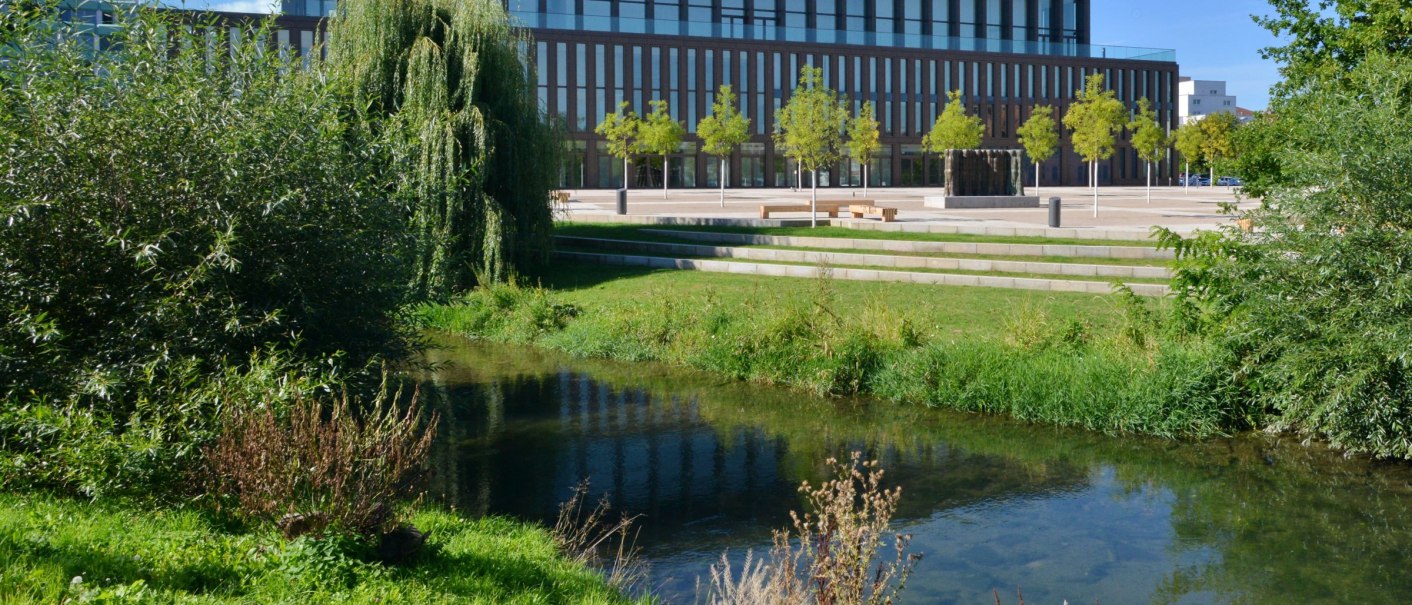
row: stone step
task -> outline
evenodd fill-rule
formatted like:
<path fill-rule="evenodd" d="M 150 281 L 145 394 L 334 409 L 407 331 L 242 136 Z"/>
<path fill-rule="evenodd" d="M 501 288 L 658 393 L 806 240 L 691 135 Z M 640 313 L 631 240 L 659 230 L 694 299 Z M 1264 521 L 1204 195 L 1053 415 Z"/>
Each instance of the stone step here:
<path fill-rule="evenodd" d="M 1110 294 L 1114 286 L 1109 282 L 969 275 L 848 268 L 826 268 L 814 266 L 757 263 L 733 261 L 565 251 L 559 251 L 554 254 L 558 259 L 599 264 L 702 271 L 784 277 L 818 278 L 823 270 L 832 278 L 861 281 L 882 281 L 955 286 L 973 286 L 1020 289 L 1043 291 Z M 1166 285 L 1133 283 L 1127 285 L 1135 294 L 1145 296 L 1164 296 L 1170 291 Z"/>
<path fill-rule="evenodd" d="M 1149 240 L 1151 236 L 1147 230 L 1129 229 L 1108 229 L 1085 227 L 1078 228 L 1016 227 L 989 225 L 968 225 L 942 224 L 931 222 L 904 222 L 882 223 L 874 221 L 838 221 L 834 226 L 863 231 L 943 234 L 950 235 L 958 234 L 997 237 L 1040 237 L 1064 239 L 1109 240 L 1128 242 Z M 1191 229 L 1175 229 L 1184 236 L 1192 233 Z M 1041 200 L 1041 206 L 1047 206 L 1047 201 Z"/>
<path fill-rule="evenodd" d="M 567 236 L 555 236 L 556 241 L 572 247 L 643 253 L 662 256 L 729 258 L 762 261 L 860 266 L 911 269 L 1040 274 L 1123 279 L 1170 279 L 1170 269 L 1159 267 L 1015 261 L 892 255 L 733 247 Z"/>
<path fill-rule="evenodd" d="M 702 242 L 848 250 L 865 250 L 925 254 L 973 254 L 1007 256 L 1047 256 L 1154 260 L 1173 260 L 1173 250 L 1159 250 L 1154 247 L 1051 244 L 1020 244 L 977 242 L 947 242 L 819 237 L 780 236 L 658 229 L 644 229 L 640 232 Z"/>

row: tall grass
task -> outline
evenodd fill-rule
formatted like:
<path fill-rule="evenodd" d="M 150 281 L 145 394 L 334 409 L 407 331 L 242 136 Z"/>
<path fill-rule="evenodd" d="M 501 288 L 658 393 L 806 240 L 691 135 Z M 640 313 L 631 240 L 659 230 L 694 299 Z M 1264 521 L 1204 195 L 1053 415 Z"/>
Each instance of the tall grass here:
<path fill-rule="evenodd" d="M 1203 436 L 1241 429 L 1254 423 L 1247 413 L 1231 405 L 1240 386 L 1227 353 L 1201 342 L 1160 335 L 1138 307 L 1115 329 L 1099 332 L 1083 320 L 1053 318 L 1032 307 L 1017 310 L 995 337 L 955 341 L 918 329 L 902 316 L 883 307 L 840 300 L 830 279 L 820 278 L 807 296 L 770 300 L 726 299 L 710 288 L 688 293 L 649 290 L 616 302 L 575 305 L 576 294 L 522 286 L 481 287 L 448 305 L 422 307 L 419 315 L 428 326 L 481 339 L 538 345 L 583 357 L 638 361 L 657 361 L 712 372 L 738 380 L 790 386 L 825 396 L 873 395 L 892 400 L 978 412 L 1004 414 L 1025 420 L 1082 427 L 1098 431 Z"/>

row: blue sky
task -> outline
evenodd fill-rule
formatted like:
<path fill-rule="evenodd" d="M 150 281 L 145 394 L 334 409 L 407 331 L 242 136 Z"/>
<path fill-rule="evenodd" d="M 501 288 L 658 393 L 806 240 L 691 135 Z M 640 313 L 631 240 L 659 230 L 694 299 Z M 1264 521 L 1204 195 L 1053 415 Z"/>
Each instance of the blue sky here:
<path fill-rule="evenodd" d="M 1097 44 L 1175 49 L 1182 74 L 1196 79 L 1225 80 L 1228 84 L 1228 94 L 1236 94 L 1238 105 L 1250 109 L 1265 109 L 1268 103 L 1268 88 L 1278 80 L 1277 66 L 1259 57 L 1258 50 L 1276 43 L 1274 36 L 1251 21 L 1251 14 L 1269 14 L 1270 8 L 1266 0 L 1092 0 L 1092 41 Z M 186 0 L 186 6 L 193 8 L 213 8 L 237 12 L 269 12 L 273 2 L 269 0 Z M 181 0 L 164 0 L 169 4 L 179 4 Z"/>
<path fill-rule="evenodd" d="M 1097 44 L 1175 49 L 1182 75 L 1196 79 L 1223 80 L 1228 83 L 1228 94 L 1236 94 L 1238 105 L 1250 109 L 1266 109 L 1268 102 L 1268 90 L 1279 78 L 1276 65 L 1259 57 L 1258 49 L 1278 44 L 1277 38 L 1251 21 L 1251 14 L 1267 15 L 1272 12 L 1266 0 L 1092 0 L 1092 41 Z"/>

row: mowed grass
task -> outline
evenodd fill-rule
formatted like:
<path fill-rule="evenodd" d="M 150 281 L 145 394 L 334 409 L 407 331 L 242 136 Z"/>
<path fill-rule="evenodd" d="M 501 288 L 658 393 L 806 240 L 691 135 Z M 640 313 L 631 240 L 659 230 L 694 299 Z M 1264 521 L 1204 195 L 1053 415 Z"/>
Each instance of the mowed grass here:
<path fill-rule="evenodd" d="M 415 526 L 428 533 L 428 543 L 416 562 L 394 568 L 348 555 L 349 545 L 305 538 L 286 543 L 272 527 L 247 531 L 228 526 L 199 509 L 171 510 L 110 502 L 88 503 L 40 495 L 0 494 L 0 603 L 208 603 L 311 604 L 334 603 L 610 604 L 627 602 L 595 572 L 560 557 L 546 529 L 500 518 L 468 520 L 447 512 L 426 511 L 411 515 Z"/>
<path fill-rule="evenodd" d="M 566 235 L 591 232 L 601 234 L 593 236 L 607 237 L 612 233 L 630 233 L 653 229 L 664 230 L 744 234 L 756 235 L 904 241 L 1054 245 L 1113 246 L 1155 247 L 1154 240 L 1116 240 L 963 234 L 952 234 L 865 230 L 831 226 L 812 227 L 750 227 L 716 226 L 642 225 L 631 224 L 566 222 L 556 225 L 556 233 Z"/>
<path fill-rule="evenodd" d="M 1108 295 L 1032 291 L 994 288 L 940 286 L 924 284 L 830 280 L 828 285 L 835 292 L 833 308 L 827 311 L 844 316 L 873 316 L 890 323 L 906 320 L 938 339 L 1003 339 L 1007 324 L 1027 313 L 1041 310 L 1050 317 L 1085 321 L 1097 332 L 1109 332 L 1120 325 L 1124 317 L 1116 299 Z M 636 307 L 646 314 L 659 306 L 664 299 L 681 304 L 710 304 L 763 312 L 774 306 L 782 309 L 808 304 L 819 288 L 819 279 L 777 277 L 557 262 L 540 280 L 540 286 L 559 293 L 566 302 L 589 309 L 612 307 Z"/>

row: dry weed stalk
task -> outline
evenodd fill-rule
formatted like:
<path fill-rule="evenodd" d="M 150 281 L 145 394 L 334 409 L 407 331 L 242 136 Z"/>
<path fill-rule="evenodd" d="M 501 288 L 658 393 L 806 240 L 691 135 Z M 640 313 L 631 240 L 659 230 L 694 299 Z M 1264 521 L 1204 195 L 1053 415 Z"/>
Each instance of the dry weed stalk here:
<path fill-rule="evenodd" d="M 640 551 L 636 544 L 637 531 L 634 525 L 638 517 L 624 514 L 614 523 L 606 522 L 612 507 L 606 493 L 593 508 L 585 512 L 584 506 L 589 489 L 589 480 L 583 480 L 576 486 L 570 499 L 560 504 L 555 524 L 551 534 L 559 550 L 574 561 L 603 569 L 609 584 L 625 591 L 630 591 L 641 584 L 646 578 L 645 564 L 639 558 Z"/>
<path fill-rule="evenodd" d="M 278 522 L 287 539 L 308 533 L 318 535 L 332 529 L 370 537 L 385 533 L 395 527 L 395 503 L 416 497 L 438 418 L 434 413 L 423 427 L 417 393 L 403 410 L 397 408 L 398 395 L 382 392 L 370 406 L 361 406 L 343 393 L 326 405 L 314 399 L 297 399 L 281 413 L 269 405 L 258 409 L 234 409 L 225 416 L 222 435 L 205 451 L 212 491 L 233 506 L 238 517 Z"/>
<path fill-rule="evenodd" d="M 876 461 L 862 461 L 860 452 L 854 452 L 846 463 L 830 458 L 827 462 L 835 471 L 834 478 L 815 488 L 806 481 L 800 487 L 811 512 L 802 515 L 791 511 L 792 528 L 776 531 L 769 561 L 753 561 L 749 553 L 739 576 L 734 575 L 726 558 L 712 568 L 707 602 L 711 605 L 807 605 L 885 605 L 893 603 L 921 555 L 906 552 L 912 536 L 895 533 L 892 542 L 894 558 L 873 562 L 886 542 L 887 527 L 901 497 L 901 488 L 886 489 L 882 487 L 883 471 Z"/>

